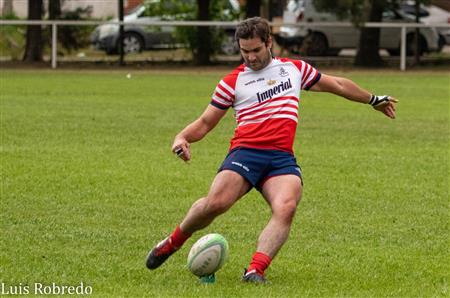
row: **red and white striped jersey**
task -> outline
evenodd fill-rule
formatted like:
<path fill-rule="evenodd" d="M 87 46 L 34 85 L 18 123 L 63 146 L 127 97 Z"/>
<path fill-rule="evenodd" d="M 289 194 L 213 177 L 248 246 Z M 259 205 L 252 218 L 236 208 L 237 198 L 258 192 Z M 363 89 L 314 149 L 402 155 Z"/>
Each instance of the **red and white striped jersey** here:
<path fill-rule="evenodd" d="M 292 152 L 298 119 L 298 112 L 300 93 L 302 89 L 309 90 L 320 78 L 320 73 L 305 61 L 277 57 L 272 59 L 271 63 L 262 70 L 255 71 L 242 64 L 220 81 L 213 94 L 211 104 L 223 110 L 233 106 L 237 123 L 234 136 L 231 141 L 230 150 L 237 147 L 278 150 Z"/>

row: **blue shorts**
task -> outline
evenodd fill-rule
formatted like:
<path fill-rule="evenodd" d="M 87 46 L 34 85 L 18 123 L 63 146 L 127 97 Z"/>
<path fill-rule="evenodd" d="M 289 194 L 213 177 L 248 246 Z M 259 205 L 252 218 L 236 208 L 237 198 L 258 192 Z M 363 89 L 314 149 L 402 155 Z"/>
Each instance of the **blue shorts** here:
<path fill-rule="evenodd" d="M 251 185 L 261 191 L 262 186 L 269 178 L 280 175 L 285 175 L 290 174 L 298 176 L 302 180 L 301 168 L 297 165 L 295 157 L 291 153 L 277 150 L 267 150 L 238 147 L 229 152 L 227 156 L 218 171 L 227 170 L 235 171 L 245 178 Z"/>

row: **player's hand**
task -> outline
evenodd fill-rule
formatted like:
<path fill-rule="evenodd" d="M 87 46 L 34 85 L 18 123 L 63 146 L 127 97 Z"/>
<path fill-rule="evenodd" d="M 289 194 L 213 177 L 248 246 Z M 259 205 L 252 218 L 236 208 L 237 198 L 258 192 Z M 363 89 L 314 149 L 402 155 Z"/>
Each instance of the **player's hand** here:
<path fill-rule="evenodd" d="M 185 139 L 181 137 L 176 137 L 172 146 L 172 152 L 176 154 L 177 156 L 186 162 L 190 160 L 191 159 L 190 150 L 190 146 L 189 142 Z"/>
<path fill-rule="evenodd" d="M 370 104 L 372 105 L 374 109 L 379 111 L 386 115 L 388 117 L 392 119 L 395 119 L 396 114 L 395 105 L 399 101 L 393 97 L 385 95 L 384 96 L 380 96 L 372 95 L 372 97 L 369 103 Z"/>

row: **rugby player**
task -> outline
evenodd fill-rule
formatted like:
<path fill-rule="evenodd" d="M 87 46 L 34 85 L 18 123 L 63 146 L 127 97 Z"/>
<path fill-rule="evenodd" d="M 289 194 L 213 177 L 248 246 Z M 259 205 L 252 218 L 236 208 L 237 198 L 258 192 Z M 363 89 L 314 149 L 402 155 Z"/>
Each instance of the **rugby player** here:
<path fill-rule="evenodd" d="M 273 57 L 271 53 L 272 41 L 268 22 L 262 18 L 256 17 L 242 21 L 237 27 L 235 35 L 244 63 L 223 78 L 216 87 L 209 105 L 200 117 L 188 125 L 175 138 L 171 150 L 185 161 L 191 160 L 190 145 L 204 138 L 206 134 L 214 128 L 230 107 L 234 109 L 237 125 L 228 154 L 220 167 L 207 195 L 194 203 L 184 218 L 170 235 L 154 247 L 148 255 L 146 264 L 149 269 L 156 269 L 171 255 L 178 250 L 193 233 L 206 227 L 219 215 L 223 214 L 238 200 L 254 187 L 260 192 L 272 211 L 270 220 L 260 234 L 255 252 L 242 278 L 244 282 L 263 283 L 267 280 L 264 273 L 288 237 L 293 219 L 302 193 L 302 174 L 293 153 L 293 145 L 298 119 L 298 107 L 301 90 L 328 92 L 361 104 L 368 104 L 388 117 L 394 119 L 396 98 L 373 95 L 348 79 L 321 73 L 309 64 L 301 60 Z"/>

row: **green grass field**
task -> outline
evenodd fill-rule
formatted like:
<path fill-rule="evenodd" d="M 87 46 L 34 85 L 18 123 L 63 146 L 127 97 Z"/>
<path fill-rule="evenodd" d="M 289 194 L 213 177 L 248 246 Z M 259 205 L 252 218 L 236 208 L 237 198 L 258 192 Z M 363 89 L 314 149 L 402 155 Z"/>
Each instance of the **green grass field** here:
<path fill-rule="evenodd" d="M 226 71 L 134 72 L 131 79 L 126 78 L 126 71 L 25 71 L 2 70 L 0 74 L 1 118 L 1 225 L 0 280 L 5 286 L 43 284 L 78 285 L 82 282 L 92 287 L 94 296 L 114 297 L 450 297 L 449 284 L 450 263 L 449 240 L 449 74 L 428 72 L 366 72 L 334 73 L 348 77 L 377 94 L 392 94 L 400 100 L 397 120 L 390 120 L 370 108 L 327 94 L 303 92 L 295 150 L 304 175 L 305 187 L 290 237 L 266 273 L 271 284 L 258 287 L 241 283 L 240 278 L 253 253 L 258 234 L 270 217 L 269 208 L 255 190 L 251 192 L 206 229 L 194 235 L 179 252 L 158 270 L 149 272 L 144 264 L 148 249 L 172 231 L 193 202 L 206 193 L 218 167 L 226 154 L 234 128 L 234 120 L 231 110 L 214 131 L 202 141 L 192 146 L 193 160 L 188 166 L 172 155 L 170 148 L 174 135 L 203 111 L 216 84 Z M 210 232 L 219 232 L 228 239 L 230 246 L 229 260 L 217 274 L 217 283 L 203 286 L 185 267 L 189 248 L 199 237 Z"/>

